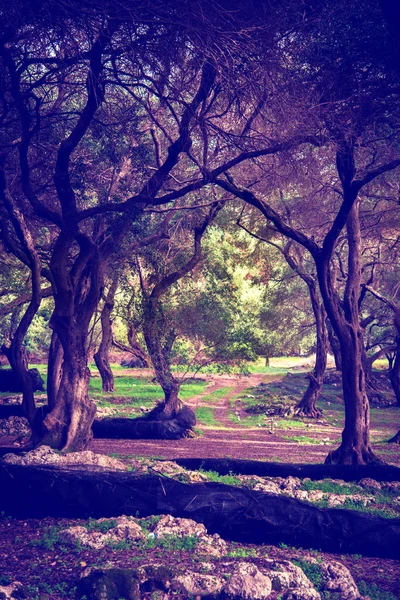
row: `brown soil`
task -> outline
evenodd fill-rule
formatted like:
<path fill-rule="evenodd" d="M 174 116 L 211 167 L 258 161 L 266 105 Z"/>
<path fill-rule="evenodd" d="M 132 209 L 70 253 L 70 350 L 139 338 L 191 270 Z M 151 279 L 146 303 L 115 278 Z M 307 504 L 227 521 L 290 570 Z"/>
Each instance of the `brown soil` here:
<path fill-rule="evenodd" d="M 65 546 L 57 538 L 57 531 L 73 525 L 83 525 L 85 521 L 62 519 L 46 519 L 40 520 L 30 519 L 22 521 L 2 517 L 0 521 L 0 578 L 8 577 L 13 581 L 19 581 L 26 586 L 29 600 L 60 600 L 66 598 L 70 600 L 74 597 L 73 589 L 86 566 L 136 568 L 142 564 L 155 564 L 178 565 L 181 570 L 201 571 L 202 561 L 213 562 L 213 574 L 219 575 L 227 570 L 223 563 L 234 559 L 223 556 L 221 560 L 198 556 L 195 551 L 174 551 L 161 548 L 148 549 L 137 547 L 118 549 L 107 548 L 100 550 Z M 228 543 L 228 552 L 236 552 L 237 556 L 236 560 L 248 561 L 263 565 L 264 558 L 291 560 L 306 559 L 311 557 L 326 561 L 339 561 L 347 566 L 357 582 L 363 580 L 393 594 L 392 598 L 400 598 L 400 561 L 360 557 L 356 555 L 336 555 L 307 550 L 266 545 L 259 546 Z"/>
<path fill-rule="evenodd" d="M 316 422 L 310 419 L 310 432 L 294 428 L 279 429 L 269 421 L 268 426 L 251 428 L 232 421 L 229 417 L 231 398 L 238 396 L 245 390 L 263 383 L 280 382 L 282 375 L 253 374 L 248 376 L 222 375 L 212 375 L 204 392 L 185 402 L 194 409 L 201 406 L 212 406 L 218 428 L 200 425 L 201 434 L 196 437 L 173 441 L 167 440 L 117 440 L 93 439 L 88 449 L 101 454 L 117 453 L 123 455 L 149 456 L 169 459 L 186 457 L 207 458 L 243 458 L 276 462 L 305 463 L 320 463 L 324 461 L 329 452 L 337 447 L 337 441 L 327 442 L 322 440 L 329 438 L 339 439 L 341 429 L 323 421 L 318 421 L 319 431 L 315 428 Z M 393 445 L 386 445 L 380 451 L 380 455 L 390 463 L 400 466 L 400 452 L 393 451 Z M 311 436 L 321 440 L 320 444 L 305 444 L 285 439 L 296 435 Z M 224 397 L 210 403 L 204 400 L 211 393 L 226 387 L 232 388 Z M 132 369 L 132 374 L 151 376 L 151 370 L 140 369 L 140 373 Z M 245 418 L 246 414 L 239 410 L 239 417 Z"/>
<path fill-rule="evenodd" d="M 263 382 L 278 381 L 282 376 L 254 375 L 239 378 L 225 375 L 212 377 L 205 391 L 187 402 L 191 407 L 212 406 L 215 410 L 215 417 L 219 428 L 201 426 L 201 436 L 176 441 L 156 440 L 93 440 L 89 448 L 98 453 L 172 458 L 183 457 L 227 457 L 298 463 L 321 463 L 329 451 L 337 447 L 337 442 L 326 444 L 303 444 L 288 440 L 283 436 L 310 435 L 317 440 L 340 435 L 340 427 L 324 421 L 317 426 L 313 420 L 307 430 L 274 428 L 270 433 L 270 426 L 250 428 L 230 419 L 230 399 L 242 393 L 245 389 Z M 59 600 L 74 597 L 73 587 L 86 566 L 103 566 L 135 567 L 153 562 L 169 564 L 178 564 L 184 569 L 201 570 L 200 559 L 195 552 L 166 550 L 116 549 L 95 550 L 63 547 L 59 542 L 46 543 L 56 530 L 51 528 L 62 528 L 82 523 L 78 520 L 52 519 L 19 521 L 3 515 L 0 519 L 0 586 L 3 578 L 20 581 L 30 589 L 30 600 L 39 599 L 39 591 L 41 600 Z M 240 560 L 262 562 L 264 556 L 281 559 L 300 559 L 311 555 L 325 561 L 338 560 L 347 566 L 357 582 L 364 580 L 370 584 L 375 584 L 392 594 L 386 598 L 400 598 L 400 561 L 361 557 L 354 555 L 339 556 L 286 547 L 240 545 Z M 387 444 L 382 446 L 381 453 L 390 463 L 400 465 L 399 446 Z M 221 399 L 205 400 L 208 395 L 223 387 L 231 387 L 230 391 Z M 213 561 L 216 574 L 223 572 L 225 557 L 220 561 Z M 14 440 L 2 438 L 0 445 L 7 446 L 19 443 Z M 152 373 L 139 370 L 128 374 L 148 376 Z M 229 550 L 237 550 L 239 545 L 229 544 Z M 243 421 L 247 415 L 240 409 L 239 416 Z"/>

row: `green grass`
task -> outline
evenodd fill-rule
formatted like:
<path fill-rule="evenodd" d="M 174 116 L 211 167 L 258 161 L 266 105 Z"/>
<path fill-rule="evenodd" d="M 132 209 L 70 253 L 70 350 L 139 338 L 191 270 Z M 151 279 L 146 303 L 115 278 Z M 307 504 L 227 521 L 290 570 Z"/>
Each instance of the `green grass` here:
<path fill-rule="evenodd" d="M 319 481 L 303 481 L 299 489 L 309 491 L 319 490 L 325 493 L 347 495 L 362 494 L 366 495 L 367 493 L 360 487 L 353 484 L 340 484 L 334 481 L 327 479 Z"/>
<path fill-rule="evenodd" d="M 374 583 L 368 583 L 362 580 L 357 582 L 357 586 L 361 595 L 369 597 L 370 600 L 397 600 L 395 596 L 392 593 L 385 590 L 376 584 Z"/>
<path fill-rule="evenodd" d="M 239 424 L 245 427 L 254 428 L 261 426 L 267 426 L 269 423 L 269 418 L 264 415 L 255 415 L 243 416 L 243 415 L 239 418 L 233 411 L 229 411 L 229 419 L 233 422 L 231 423 Z"/>
<path fill-rule="evenodd" d="M 315 438 L 308 436 L 303 435 L 285 436 L 284 434 L 283 439 L 290 441 L 294 441 L 299 443 L 300 444 L 308 445 L 313 444 L 322 445 L 322 440 L 317 438 Z M 335 439 L 337 440 L 331 440 L 326 443 L 336 443 L 340 440 Z"/>
<path fill-rule="evenodd" d="M 214 412 L 215 412 L 214 408 L 204 406 L 196 407 L 196 417 L 197 425 L 209 426 L 210 427 L 218 426 L 218 423 L 215 418 Z"/>
<path fill-rule="evenodd" d="M 202 397 L 202 402 L 208 403 L 213 403 L 217 402 L 225 396 L 229 394 L 234 388 L 234 386 L 226 386 L 214 391 L 207 395 Z"/>
<path fill-rule="evenodd" d="M 217 472 L 212 470 L 207 471 L 205 470 L 199 469 L 198 472 L 206 477 L 209 481 L 213 482 L 222 483 L 226 485 L 239 486 L 243 485 L 239 478 L 232 473 L 228 475 L 221 475 Z"/>
<path fill-rule="evenodd" d="M 316 590 L 320 592 L 323 588 L 324 582 L 322 573 L 320 565 L 318 564 L 308 562 L 302 559 L 291 560 L 293 563 L 302 569 L 302 570 L 308 578 L 313 584 Z"/>
<path fill-rule="evenodd" d="M 105 521 L 99 521 L 95 519 L 89 518 L 88 522 L 84 525 L 86 529 L 90 532 L 95 531 L 102 533 L 106 533 L 117 526 L 118 524 L 117 519 L 109 519 Z"/>

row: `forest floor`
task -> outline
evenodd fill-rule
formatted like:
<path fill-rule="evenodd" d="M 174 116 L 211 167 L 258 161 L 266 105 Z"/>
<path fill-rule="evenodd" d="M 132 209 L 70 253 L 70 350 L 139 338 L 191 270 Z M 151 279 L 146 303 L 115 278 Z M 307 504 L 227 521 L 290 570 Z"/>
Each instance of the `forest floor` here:
<path fill-rule="evenodd" d="M 217 457 L 245 458 L 277 462 L 304 463 L 322 463 L 329 451 L 339 444 L 344 415 L 340 385 L 334 376 L 329 377 L 318 406 L 323 410 L 321 419 L 313 420 L 282 416 L 282 410 L 295 404 L 307 384 L 304 366 L 286 373 L 284 365 L 265 373 L 253 373 L 247 376 L 221 375 L 207 375 L 198 380 L 190 380 L 183 389 L 182 397 L 197 413 L 196 437 L 176 441 L 156 440 L 93 440 L 89 449 L 118 459 L 127 464 L 138 458 L 167 459 L 186 457 L 210 458 Z M 267 559 L 297 561 L 318 589 L 318 565 L 337 560 L 349 569 L 363 595 L 371 600 L 400 600 L 400 561 L 356 555 L 337 555 L 283 545 L 278 546 L 228 543 L 226 553 L 218 558 L 200 555 L 191 545 L 191 539 L 170 539 L 168 543 L 151 545 L 122 543 L 100 549 L 94 549 L 78 544 L 74 547 L 63 544 L 59 531 L 71 526 L 89 524 L 77 519 L 15 519 L 3 514 L 0 518 L 0 586 L 16 580 L 22 581 L 29 600 L 59 600 L 74 597 L 77 580 L 87 567 L 137 567 L 144 564 L 179 564 L 180 568 L 205 573 L 211 567 L 210 573 L 225 577 L 228 561 L 238 560 L 261 565 Z M 93 378 L 92 393 L 102 415 L 132 415 L 145 413 L 160 396 L 158 387 L 152 382 L 151 373 L 119 368 L 116 372 L 118 384 L 116 394 L 101 394 L 99 379 Z M 383 394 L 379 404 L 373 403 L 371 413 L 372 441 L 375 452 L 391 464 L 400 466 L 400 447 L 385 442 L 400 428 L 399 409 L 390 405 L 390 398 L 382 381 Z M 321 592 L 321 598 L 338 600 L 343 597 L 340 593 Z M 10 445 L 11 439 L 3 437 L 0 445 Z M 280 598 L 277 593 L 270 598 Z"/>
<path fill-rule="evenodd" d="M 195 410 L 197 419 L 196 437 L 176 441 L 160 440 L 93 440 L 89 449 L 101 453 L 122 456 L 131 455 L 170 459 L 186 457 L 207 458 L 243 458 L 273 462 L 306 463 L 322 463 L 330 451 L 335 449 L 340 443 L 344 420 L 344 410 L 340 381 L 331 375 L 328 383 L 324 384 L 322 396 L 318 405 L 323 412 L 319 420 L 279 415 L 285 408 L 294 407 L 307 387 L 306 369 L 282 373 L 281 365 L 276 373 L 241 375 L 207 375 L 204 390 L 184 401 Z M 400 429 L 400 410 L 393 405 L 394 400 L 384 386 L 381 402 L 371 404 L 371 439 L 375 452 L 388 463 L 400 466 L 400 449 L 398 445 L 385 443 Z M 100 403 L 108 407 L 108 414 L 121 416 L 131 414 L 135 409 L 133 404 L 122 408 L 119 398 L 113 407 L 113 398 L 104 394 Z M 147 376 L 150 374 L 128 369 L 123 373 L 137 377 Z"/>

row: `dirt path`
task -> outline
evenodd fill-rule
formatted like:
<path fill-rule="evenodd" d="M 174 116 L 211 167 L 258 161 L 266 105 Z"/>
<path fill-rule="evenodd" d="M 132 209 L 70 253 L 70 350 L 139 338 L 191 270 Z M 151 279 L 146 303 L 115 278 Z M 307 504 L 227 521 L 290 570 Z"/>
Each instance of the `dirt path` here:
<path fill-rule="evenodd" d="M 91 442 L 90 449 L 96 452 L 107 454 L 112 452 L 124 455 L 148 456 L 171 459 L 181 457 L 196 457 L 203 458 L 226 457 L 288 462 L 323 462 L 331 446 L 303 445 L 283 439 L 278 432 L 271 434 L 267 428 L 250 428 L 234 422 L 230 419 L 230 399 L 241 394 L 245 389 L 256 386 L 263 382 L 279 381 L 283 376 L 279 375 L 252 374 L 248 376 L 213 375 L 204 392 L 189 399 L 185 402 L 194 409 L 203 406 L 210 406 L 214 411 L 215 420 L 219 424 L 215 427 L 199 425 L 203 433 L 198 437 L 173 441 L 167 440 L 115 440 L 95 439 Z M 223 397 L 214 399 L 211 403 L 204 400 L 211 394 L 225 387 L 231 388 Z"/>

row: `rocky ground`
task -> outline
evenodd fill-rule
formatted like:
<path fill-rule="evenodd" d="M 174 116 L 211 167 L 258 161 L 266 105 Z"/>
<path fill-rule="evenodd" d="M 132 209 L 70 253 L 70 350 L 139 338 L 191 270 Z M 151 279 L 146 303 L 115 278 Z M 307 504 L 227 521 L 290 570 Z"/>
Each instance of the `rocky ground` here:
<path fill-rule="evenodd" d="M 0 598 L 18 597 L 33 600 L 59 600 L 67 598 L 148 598 L 153 600 L 180 597 L 236 598 L 307 599 L 337 600 L 363 597 L 372 600 L 393 600 L 400 597 L 400 561 L 352 555 L 336 555 L 286 546 L 238 544 L 208 534 L 202 525 L 166 515 L 143 518 L 137 516 L 83 521 L 70 519 L 18 520 L 3 514 L 0 519 Z M 235 457 L 287 462 L 322 462 L 329 451 L 337 446 L 343 419 L 343 406 L 337 377 L 329 373 L 320 405 L 324 415 L 318 420 L 301 419 L 286 413 L 293 406 L 307 383 L 302 372 L 289 375 L 253 375 L 247 378 L 214 376 L 204 392 L 187 401 L 197 411 L 199 423 L 196 437 L 177 441 L 153 440 L 93 440 L 89 451 L 65 456 L 43 447 L 23 457 L 8 456 L 5 460 L 14 463 L 59 465 L 65 468 L 101 468 L 157 474 L 186 482 L 216 481 L 281 495 L 287 495 L 324 507 L 351 508 L 391 518 L 400 516 L 400 483 L 365 480 L 349 483 L 338 480 L 313 481 L 293 477 L 270 478 L 232 474 L 223 476 L 211 471 L 188 471 L 169 459 L 184 457 Z M 390 463 L 400 465 L 399 446 L 384 443 L 399 427 L 397 410 L 391 406 L 390 392 L 385 387 L 383 399 L 372 407 L 372 438 L 376 452 Z M 0 420 L 0 446 L 17 448 L 24 444 L 30 431 L 25 420 L 18 417 Z M 105 416 L 120 411 L 143 413 L 149 408 L 139 402 L 125 407 L 121 397 L 107 396 L 107 402 L 99 402 Z M 13 395 L 6 403 L 20 401 Z"/>
<path fill-rule="evenodd" d="M 400 561 L 362 557 L 358 555 L 332 555 L 317 551 L 280 546 L 239 544 L 223 540 L 217 534 L 209 535 L 202 524 L 168 515 L 81 520 L 71 519 L 18 520 L 2 515 L 0 525 L 0 598 L 28 598 L 32 600 L 60 600 L 64 598 L 77 598 L 98 600 L 130 598 L 215 598 L 303 600 L 314 599 L 332 600 L 364 598 L 390 600 L 400 597 Z M 215 480 L 271 493 L 288 495 L 312 502 L 324 500 L 329 506 L 343 506 L 346 501 L 360 502 L 359 508 L 385 510 L 388 516 L 396 516 L 400 489 L 400 483 L 379 483 L 372 480 L 361 480 L 357 485 L 331 480 L 313 482 L 292 477 L 275 478 L 235 475 L 220 477 L 212 472 L 186 470 L 173 462 L 147 459 L 120 460 L 86 451 L 65 456 L 46 447 L 42 447 L 23 456 L 7 455 L 3 459 L 6 463 L 17 464 L 57 465 L 64 468 L 85 468 L 128 470 L 175 478 L 188 483 Z"/>

